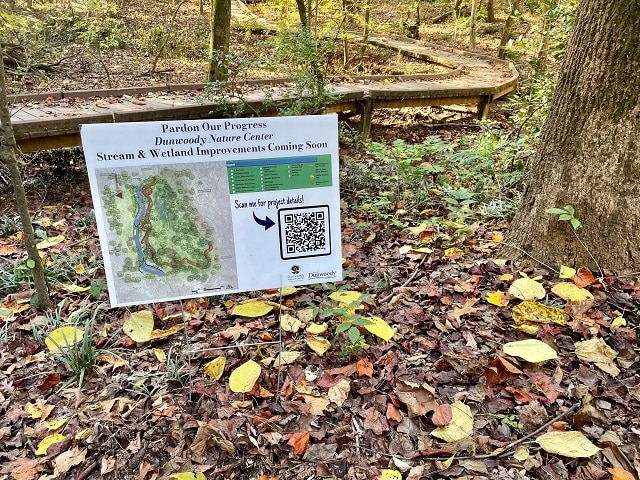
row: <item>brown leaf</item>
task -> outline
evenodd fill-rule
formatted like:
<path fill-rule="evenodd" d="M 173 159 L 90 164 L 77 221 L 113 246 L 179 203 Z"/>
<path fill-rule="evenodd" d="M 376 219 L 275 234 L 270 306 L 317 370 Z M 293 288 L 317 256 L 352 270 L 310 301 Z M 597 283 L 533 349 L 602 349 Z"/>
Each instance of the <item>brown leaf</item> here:
<path fill-rule="evenodd" d="M 577 273 L 572 277 L 572 281 L 579 287 L 583 288 L 594 283 L 596 279 L 591 271 L 584 267 L 579 269 L 578 269 Z"/>
<path fill-rule="evenodd" d="M 14 480 L 31 480 L 38 474 L 37 470 L 38 460 L 25 457 L 21 457 L 9 462 L 8 462 L 4 468 L 0 469 L 0 473 L 10 473 Z"/>
<path fill-rule="evenodd" d="M 402 413 L 397 407 L 393 405 L 390 401 L 387 405 L 386 418 L 390 421 L 395 423 L 399 423 L 402 421 L 403 417 Z"/>
<path fill-rule="evenodd" d="M 359 359 L 356 365 L 356 371 L 361 378 L 363 376 L 372 377 L 373 373 L 373 364 L 369 360 L 365 359 Z"/>
<path fill-rule="evenodd" d="M 539 400 L 544 401 L 544 398 L 530 392 L 516 388 L 511 386 L 508 386 L 504 389 L 513 395 L 516 402 L 519 403 L 528 403 L 534 400 Z"/>
<path fill-rule="evenodd" d="M 381 435 L 385 432 L 389 431 L 390 427 L 385 417 L 379 412 L 375 406 L 368 409 L 363 410 L 364 417 L 364 428 L 373 431 L 377 435 Z"/>
<path fill-rule="evenodd" d="M 203 457 L 207 450 L 213 446 L 217 446 L 230 455 L 235 454 L 235 446 L 227 439 L 222 431 L 212 425 L 207 424 L 199 426 L 196 435 L 189 449 L 193 454 L 199 457 Z"/>
<path fill-rule="evenodd" d="M 45 379 L 42 384 L 37 386 L 38 390 L 43 391 L 45 391 L 54 387 L 60 382 L 60 375 L 55 372 L 51 372 L 53 373 L 49 373 Z"/>
<path fill-rule="evenodd" d="M 464 306 L 462 307 L 455 306 L 452 313 L 451 311 L 447 316 L 450 320 L 454 320 L 459 322 L 461 317 L 465 315 L 478 315 L 478 309 L 472 307 L 478 300 L 478 298 L 467 298 Z"/>
<path fill-rule="evenodd" d="M 452 419 L 452 412 L 450 404 L 440 404 L 435 410 L 432 416 L 432 422 L 435 426 L 440 427 L 444 427 L 450 423 Z"/>
<path fill-rule="evenodd" d="M 292 434 L 287 443 L 288 445 L 292 447 L 294 454 L 298 456 L 302 456 L 306 452 L 310 438 L 310 432 L 300 432 Z"/>
<path fill-rule="evenodd" d="M 410 417 L 421 416 L 436 409 L 438 405 L 435 399 L 434 393 L 434 389 L 428 385 L 424 384 L 421 385 L 410 382 L 406 382 L 398 379 L 394 391 L 398 399 L 407 406 L 408 412 Z"/>

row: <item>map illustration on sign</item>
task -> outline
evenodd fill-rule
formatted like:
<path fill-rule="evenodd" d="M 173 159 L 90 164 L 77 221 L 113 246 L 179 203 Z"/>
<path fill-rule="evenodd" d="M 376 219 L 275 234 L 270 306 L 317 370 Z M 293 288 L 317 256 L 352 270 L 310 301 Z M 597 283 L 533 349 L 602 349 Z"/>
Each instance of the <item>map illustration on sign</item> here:
<path fill-rule="evenodd" d="M 112 307 L 337 280 L 341 279 L 341 262 L 337 144 L 337 120 L 334 114 L 324 116 L 139 123 L 83 125 L 81 130 Z"/>

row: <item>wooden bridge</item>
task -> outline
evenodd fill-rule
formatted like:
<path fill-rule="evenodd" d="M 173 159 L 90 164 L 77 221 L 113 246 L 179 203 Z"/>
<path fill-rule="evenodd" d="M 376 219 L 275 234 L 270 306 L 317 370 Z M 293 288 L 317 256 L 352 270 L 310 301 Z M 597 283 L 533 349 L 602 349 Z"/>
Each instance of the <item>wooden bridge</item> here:
<path fill-rule="evenodd" d="M 329 89 L 334 99 L 327 106 L 327 112 L 343 112 L 360 115 L 360 129 L 364 138 L 368 137 L 374 109 L 452 105 L 476 105 L 479 118 L 485 118 L 493 101 L 514 91 L 517 84 L 517 72 L 510 62 L 424 43 L 406 38 L 370 34 L 369 43 L 396 50 L 408 56 L 446 67 L 446 73 L 401 75 L 379 75 L 344 78 L 332 83 Z M 80 145 L 80 124 L 215 118 L 222 117 L 221 105 L 207 100 L 203 93 L 206 84 L 184 84 L 99 90 L 51 92 L 9 96 L 12 121 L 18 146 L 24 152 L 29 152 Z M 242 98 L 230 98 L 230 102 L 243 102 L 246 114 L 258 112 L 262 115 L 275 115 L 278 104 L 294 98 L 286 93 L 287 79 L 244 81 Z M 284 85 L 276 95 L 267 93 L 269 86 Z"/>

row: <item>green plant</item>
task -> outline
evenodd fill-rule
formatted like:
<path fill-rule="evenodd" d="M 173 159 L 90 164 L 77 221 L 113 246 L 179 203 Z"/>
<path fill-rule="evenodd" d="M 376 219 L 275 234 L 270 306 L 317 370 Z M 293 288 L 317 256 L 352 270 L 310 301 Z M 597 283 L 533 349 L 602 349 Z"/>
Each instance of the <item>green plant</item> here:
<path fill-rule="evenodd" d="M 169 351 L 166 356 L 166 360 L 165 364 L 166 370 L 166 375 L 168 380 L 180 383 L 182 386 L 183 382 L 184 371 L 187 365 L 181 363 L 181 356 L 176 354 L 175 356 L 173 353 L 173 347 L 170 347 Z"/>
<path fill-rule="evenodd" d="M 569 222 L 574 230 L 576 230 L 582 226 L 580 220 L 575 217 L 575 211 L 572 205 L 568 205 L 563 208 L 549 208 L 545 210 L 546 213 L 558 215 L 558 221 L 565 221 Z"/>
<path fill-rule="evenodd" d="M 0 236 L 7 237 L 14 235 L 20 231 L 21 227 L 20 218 L 16 216 L 2 215 L 0 218 Z"/>
<path fill-rule="evenodd" d="M 104 372 L 98 365 L 98 360 L 101 355 L 114 355 L 114 350 L 110 347 L 117 331 L 113 333 L 110 339 L 105 343 L 106 347 L 97 347 L 94 343 L 94 337 L 95 321 L 101 307 L 101 303 L 95 307 L 89 306 L 83 308 L 76 314 L 72 325 L 77 328 L 81 327 L 84 331 L 84 335 L 80 341 L 75 343 L 70 343 L 65 337 L 65 345 L 58 344 L 51 336 L 48 337 L 60 352 L 52 354 L 55 359 L 64 365 L 71 374 L 71 378 L 64 386 L 76 381 L 81 388 L 86 375 L 96 370 Z M 89 311 L 90 313 L 83 322 L 82 319 Z"/>
<path fill-rule="evenodd" d="M 520 429 L 524 426 L 519 421 L 515 415 L 496 414 L 492 414 L 495 418 L 499 419 L 501 424 L 507 425 L 512 428 L 516 429 Z"/>

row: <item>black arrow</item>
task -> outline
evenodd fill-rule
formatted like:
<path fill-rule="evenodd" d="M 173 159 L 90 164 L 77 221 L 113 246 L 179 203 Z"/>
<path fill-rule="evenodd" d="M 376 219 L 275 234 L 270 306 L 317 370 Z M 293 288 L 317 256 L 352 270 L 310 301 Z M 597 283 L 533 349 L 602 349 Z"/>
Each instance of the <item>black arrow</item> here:
<path fill-rule="evenodd" d="M 266 230 L 275 225 L 275 221 L 271 220 L 267 215 L 264 220 L 259 219 L 253 212 L 253 217 L 256 223 L 257 223 L 262 226 L 264 226 L 265 230 Z"/>

